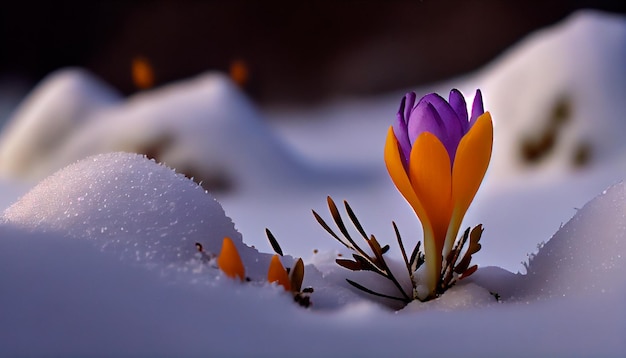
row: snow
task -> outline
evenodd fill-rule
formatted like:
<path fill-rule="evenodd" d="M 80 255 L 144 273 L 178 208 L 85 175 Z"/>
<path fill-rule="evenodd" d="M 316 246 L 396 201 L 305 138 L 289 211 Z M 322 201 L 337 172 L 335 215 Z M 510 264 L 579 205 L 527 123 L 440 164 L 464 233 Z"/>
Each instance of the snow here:
<path fill-rule="evenodd" d="M 0 154 L 6 158 L 0 161 L 0 173 L 7 177 L 22 176 L 39 179 L 86 156 L 114 151 L 147 152 L 161 161 L 219 189 L 233 187 L 243 190 L 266 183 L 296 179 L 302 181 L 309 177 L 306 168 L 293 157 L 264 125 L 250 102 L 225 75 L 217 72 L 209 72 L 190 80 L 135 95 L 123 102 L 111 100 L 112 95 L 103 92 L 102 86 L 93 77 L 82 70 L 68 69 L 50 75 L 24 103 L 11 121 L 4 141 L 0 143 Z M 229 149 L 233 143 L 237 143 L 236 150 Z M 257 174 L 250 177 L 249 171 Z"/>
<path fill-rule="evenodd" d="M 196 252 L 195 242 L 201 242 L 209 252 L 219 253 L 223 237 L 231 237 L 241 251 L 244 247 L 240 235 L 217 201 L 196 184 L 170 169 L 136 154 L 112 153 L 92 157 L 67 167 L 44 180 L 4 212 L 4 219 L 13 224 L 33 230 L 48 232 L 61 232 L 72 237 L 96 241 L 98 246 L 104 250 L 111 249 L 123 257 L 138 261 L 159 262 L 174 262 Z"/>
<path fill-rule="evenodd" d="M 41 83 L 16 110 L 15 114 L 1 134 L 0 139 L 0 173 L 4 176 L 29 176 L 39 166 L 53 158 L 51 154 L 65 141 L 72 128 L 79 126 L 89 119 L 87 114 L 97 109 L 119 101 L 120 97 L 112 88 L 84 70 L 78 69 L 65 69 L 52 74 Z"/>
<path fill-rule="evenodd" d="M 241 234 L 237 232 L 232 221 L 212 195 L 184 176 L 141 155 L 119 152 L 93 156 L 69 166 L 47 178 L 3 212 L 1 221 L 12 226 L 33 231 L 56 234 L 76 239 L 90 241 L 103 252 L 110 253 L 121 260 L 142 265 L 174 277 L 189 270 L 206 272 L 197 254 L 196 243 L 200 243 L 208 256 L 219 255 L 224 237 L 232 238 L 246 267 L 246 276 L 257 281 L 263 281 L 266 276 L 271 255 L 263 254 L 243 243 Z M 320 307 L 333 307 L 338 305 L 339 299 L 336 294 L 329 298 L 323 287 L 318 295 L 321 299 Z M 320 274 L 312 267 L 308 267 L 306 283 L 320 281 Z M 293 259 L 286 256 L 283 261 L 291 266 Z M 193 281 L 200 280 L 194 276 Z"/>
<path fill-rule="evenodd" d="M 626 318 L 624 273 L 626 266 L 626 148 L 623 142 L 626 83 L 626 20 L 622 17 L 582 11 L 554 27 L 533 34 L 482 70 L 464 77 L 418 89 L 417 94 L 459 87 L 470 99 L 475 88 L 481 88 L 495 122 L 494 157 L 486 179 L 465 220 L 466 225 L 484 224 L 483 248 L 474 258 L 481 267 L 475 274 L 433 302 L 411 304 L 396 312 L 386 300 L 374 300 L 346 285 L 345 277 L 384 291 L 389 285 L 370 273 L 352 273 L 333 264 L 338 253 L 348 253 L 316 224 L 310 209 L 329 219 L 325 196 L 348 200 L 367 231 L 375 234 L 381 242 L 393 244 L 388 256 L 399 258 L 390 222 L 395 219 L 408 247 L 421 238 L 415 216 L 388 179 L 382 159 L 382 142 L 404 91 L 365 99 L 344 99 L 312 109 L 267 108 L 260 112 L 225 76 L 213 72 L 123 99 L 84 71 L 73 69 L 53 74 L 24 101 L 0 135 L 0 204 L 6 207 L 0 228 L 0 356 L 30 355 L 93 356 L 288 356 L 416 356 L 623 356 L 626 351 Z M 314 286 L 311 309 L 299 308 L 282 288 L 264 282 L 271 251 L 262 229 L 269 226 L 286 253 L 306 259 L 305 286 Z M 227 234 L 241 251 L 249 282 L 232 281 L 194 250 L 197 241 L 210 253 L 216 253 Z M 558 126 L 553 146 L 537 161 L 521 161 L 520 150 L 525 139 L 537 139 L 551 126 Z M 581 166 L 572 159 L 582 142 L 592 150 Z M 211 184 L 218 184 L 210 193 L 170 167 Z M 149 150 L 164 166 L 139 154 L 123 153 Z M 24 195 L 32 179 L 46 178 Z M 281 258 L 286 267 L 293 263 L 293 257 Z"/>
<path fill-rule="evenodd" d="M 619 279 L 626 270 L 626 186 L 623 182 L 606 190 L 597 198 L 586 205 L 545 244 L 531 260 L 525 277 L 527 294 L 537 297 L 547 297 L 607 294 L 615 292 L 624 292 L 626 282 Z"/>
<path fill-rule="evenodd" d="M 479 76 L 478 85 L 486 93 L 490 93 L 487 105 L 496 121 L 496 131 L 494 137 L 497 141 L 492 163 L 498 179 L 509 179 L 528 180 L 540 176 L 542 180 L 558 180 L 574 171 L 575 167 L 572 160 L 577 147 L 584 144 L 591 148 L 591 164 L 596 165 L 616 160 L 622 163 L 621 169 L 626 171 L 625 146 L 622 134 L 626 132 L 626 124 L 622 115 L 626 109 L 626 103 L 622 100 L 626 94 L 626 71 L 622 70 L 626 58 L 626 31 L 622 17 L 590 12 L 583 12 L 574 15 L 560 26 L 543 30 L 529 37 L 485 68 Z M 553 147 L 538 163 L 524 164 L 520 159 L 521 142 L 526 138 L 538 139 L 556 119 L 554 115 L 560 105 L 563 113 Z M 535 165 L 541 170 L 533 170 Z"/>
<path fill-rule="evenodd" d="M 103 242 L 126 238 L 148 246 L 155 241 L 141 235 L 128 236 L 122 231 L 92 231 L 69 240 L 81 226 L 72 215 L 63 214 L 48 203 L 84 194 L 84 185 L 94 184 L 87 196 L 107 190 L 121 195 L 89 200 L 73 209 L 80 218 L 91 214 L 89 222 L 97 223 L 103 219 L 114 226 L 130 224 L 156 200 L 163 200 L 154 214 L 164 219 L 178 218 L 182 223 L 171 226 L 165 240 L 182 248 L 179 232 L 195 233 L 193 211 L 179 218 L 180 210 L 168 210 L 167 202 L 189 207 L 190 201 L 207 214 L 207 222 L 223 223 L 232 231 L 232 225 L 212 198 L 192 181 L 140 155 L 117 153 L 88 158 L 51 176 L 4 213 L 5 224 L 0 227 L 0 283 L 4 292 L 0 299 L 3 343 L 0 347 L 1 355 L 57 353 L 63 355 L 249 355 L 282 355 L 297 351 L 303 356 L 336 355 L 384 355 L 390 351 L 409 356 L 417 350 L 424 354 L 459 354 L 468 349 L 474 355 L 492 355 L 506 351 L 518 356 L 539 354 L 560 356 L 596 354 L 610 356 L 625 349 L 621 298 L 626 287 L 614 278 L 624 272 L 626 255 L 625 204 L 626 183 L 615 185 L 581 209 L 529 263 L 529 275 L 490 275 L 488 280 L 478 278 L 458 286 L 438 300 L 427 304 L 414 303 L 395 314 L 363 299 L 344 300 L 341 307 L 305 310 L 296 306 L 282 288 L 256 281 L 247 284 L 228 279 L 215 269 L 194 259 L 193 252 L 179 251 L 187 260 L 178 255 L 151 255 L 150 266 L 127 258 L 125 246 L 113 245 L 102 250 Z M 607 241 L 593 250 L 585 249 L 594 238 L 593 227 L 603 227 L 609 235 Z M 346 291 L 318 277 L 316 286 L 341 297 Z M 243 255 L 249 273 L 258 280 L 260 267 L 250 267 L 256 253 Z M 606 328 L 598 338 L 579 327 L 601 325 Z M 499 286 L 503 302 L 498 304 L 489 292 L 489 285 Z M 197 235 L 211 237 L 215 226 L 197 227 Z M 440 345 L 441 338 L 454 337 L 455 345 Z M 112 210 L 100 210 L 106 198 Z M 132 189 L 133 184 L 155 193 Z M 376 326 L 375 339 L 367 339 Z M 565 285 L 579 285 L 573 291 Z M 32 336 L 41 337 L 32 345 Z M 486 336 L 492 341 L 481 345 Z M 205 240 L 208 248 L 214 240 Z M 321 340 L 323 345 L 309 344 Z M 102 180 L 91 177 L 102 174 Z M 593 281 L 594 287 L 583 285 Z"/>

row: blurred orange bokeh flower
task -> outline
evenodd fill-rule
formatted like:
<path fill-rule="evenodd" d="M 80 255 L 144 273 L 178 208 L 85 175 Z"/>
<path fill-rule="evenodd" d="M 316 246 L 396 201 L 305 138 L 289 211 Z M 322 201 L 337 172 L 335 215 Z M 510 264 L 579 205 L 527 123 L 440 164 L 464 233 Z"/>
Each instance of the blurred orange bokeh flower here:
<path fill-rule="evenodd" d="M 155 81 L 153 68 L 151 64 L 148 59 L 144 57 L 140 56 L 133 58 L 131 71 L 133 83 L 138 89 L 147 89 L 153 87 Z"/>

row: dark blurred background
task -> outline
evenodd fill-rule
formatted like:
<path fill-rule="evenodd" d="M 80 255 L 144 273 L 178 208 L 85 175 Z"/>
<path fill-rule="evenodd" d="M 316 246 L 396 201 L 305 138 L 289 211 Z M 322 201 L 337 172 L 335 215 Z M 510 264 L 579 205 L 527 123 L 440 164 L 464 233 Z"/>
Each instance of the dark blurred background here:
<path fill-rule="evenodd" d="M 340 95 L 362 95 L 406 87 L 457 75 L 480 67 L 533 30 L 557 22 L 578 9 L 588 8 L 626 14 L 626 0 L 478 1 L 424 1 L 174 1 L 52 2 L 4 1 L 0 7 L 0 76 L 12 76 L 33 84 L 55 69 L 68 66 L 84 66 L 126 95 L 139 90 L 131 77 L 132 59 L 143 58 L 152 72 L 154 85 L 160 85 L 210 70 L 221 70 L 239 76 L 248 93 L 261 104 L 290 102 L 306 103 Z"/>

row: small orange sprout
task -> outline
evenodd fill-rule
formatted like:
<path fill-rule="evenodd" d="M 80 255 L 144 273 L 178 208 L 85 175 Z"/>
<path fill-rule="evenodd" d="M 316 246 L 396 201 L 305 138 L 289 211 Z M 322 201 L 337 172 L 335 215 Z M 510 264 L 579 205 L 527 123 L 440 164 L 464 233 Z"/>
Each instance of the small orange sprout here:
<path fill-rule="evenodd" d="M 224 237 L 223 243 L 221 251 L 219 256 L 217 260 L 218 267 L 228 276 L 232 278 L 239 277 L 243 282 L 245 275 L 245 269 L 240 257 L 237 249 L 233 242 L 229 237 Z"/>
<path fill-rule="evenodd" d="M 153 87 L 155 82 L 154 77 L 154 73 L 153 68 L 148 59 L 144 57 L 139 56 L 132 59 L 132 67 L 131 71 L 132 75 L 133 83 L 138 89 L 147 89 Z"/>
<path fill-rule="evenodd" d="M 272 283 L 274 282 L 278 282 L 278 284 L 283 286 L 286 291 L 290 291 L 291 287 L 290 280 L 286 270 L 283 266 L 279 259 L 278 255 L 274 255 L 271 260 L 269 267 L 268 274 L 268 282 Z"/>

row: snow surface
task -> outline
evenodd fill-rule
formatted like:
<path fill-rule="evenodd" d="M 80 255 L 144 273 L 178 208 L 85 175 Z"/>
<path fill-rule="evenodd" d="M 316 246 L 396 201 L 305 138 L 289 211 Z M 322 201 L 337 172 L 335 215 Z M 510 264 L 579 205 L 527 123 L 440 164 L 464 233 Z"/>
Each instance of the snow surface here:
<path fill-rule="evenodd" d="M 113 153 L 90 158 L 67 167 L 44 180 L 20 200 L 5 211 L 4 218 L 11 223 L 44 232 L 59 232 L 72 237 L 97 241 L 97 246 L 105 251 L 112 250 L 126 259 L 151 262 L 175 262 L 191 256 L 196 252 L 195 242 L 204 243 L 205 249 L 218 254 L 221 247 L 221 240 L 225 237 L 230 237 L 241 251 L 244 247 L 240 235 L 234 228 L 234 224 L 225 214 L 220 204 L 200 187 L 167 167 L 151 162 L 136 154 Z"/>
<path fill-rule="evenodd" d="M 230 237 L 237 247 L 246 267 L 248 277 L 257 281 L 265 280 L 271 255 L 260 253 L 255 249 L 244 244 L 240 234 L 215 198 L 194 182 L 166 167 L 137 154 L 123 153 L 109 153 L 88 158 L 65 168 L 47 178 L 3 212 L 2 221 L 16 227 L 53 234 L 57 233 L 70 238 L 92 241 L 96 247 L 125 261 L 141 265 L 171 275 L 172 271 L 203 270 L 197 254 L 195 243 L 201 243 L 206 254 L 213 257 L 220 252 L 223 238 Z M 341 297 L 335 294 L 330 299 L 321 287 L 321 307 L 336 307 Z M 305 285 L 312 285 L 321 275 L 311 266 Z M 290 266 L 293 262 L 292 257 L 285 257 L 282 261 Z M 218 271 L 214 270 L 206 279 L 213 278 Z M 357 298 L 345 293 L 351 300 Z"/>
<path fill-rule="evenodd" d="M 473 356 L 623 356 L 626 351 L 625 268 L 626 219 L 625 196 L 626 150 L 624 144 L 626 101 L 626 21 L 623 17 L 583 11 L 553 27 L 530 36 L 487 67 L 465 77 L 417 89 L 418 94 L 460 88 L 470 99 L 475 88 L 481 88 L 495 122 L 494 156 L 486 179 L 466 217 L 465 225 L 484 223 L 483 248 L 474 258 L 481 267 L 468 281 L 428 304 L 413 303 L 395 314 L 346 286 L 345 276 L 385 291 L 386 284 L 367 274 L 347 272 L 333 263 L 337 253 L 347 253 L 313 221 L 310 208 L 329 219 L 325 197 L 348 200 L 367 230 L 392 247 L 388 255 L 399 258 L 390 222 L 395 219 L 408 246 L 420 239 L 420 224 L 386 175 L 382 155 L 383 140 L 403 92 L 365 99 L 345 99 L 312 109 L 269 108 L 261 112 L 224 76 L 213 72 L 123 99 L 83 70 L 67 70 L 52 75 L 23 102 L 0 136 L 0 174 L 7 178 L 0 180 L 0 202 L 5 207 L 28 190 L 29 181 L 15 183 L 16 178 L 47 178 L 4 212 L 0 232 L 0 355 L 64 355 L 221 356 L 225 355 L 374 356 L 457 355 L 466 350 Z M 262 229 L 272 229 L 286 253 L 306 259 L 305 285 L 316 287 L 311 310 L 298 308 L 282 289 L 263 283 L 270 255 L 255 250 L 271 251 Z M 228 279 L 194 251 L 196 240 L 215 253 L 226 233 L 236 241 L 252 282 L 243 284 Z M 520 160 L 520 145 L 528 138 L 535 140 L 553 123 L 552 113 L 565 102 L 566 110 L 551 150 L 535 164 Z M 118 153 L 92 157 L 51 173 L 89 155 L 115 151 L 148 152 L 172 168 L 205 181 L 229 184 L 213 193 L 220 203 L 189 179 L 140 155 Z M 582 167 L 572 163 L 581 143 L 591 148 L 589 159 Z M 489 291 L 499 294 L 504 302 L 496 303 Z"/>
<path fill-rule="evenodd" d="M 0 277 L 1 355 L 173 355 L 287 355 L 296 351 L 300 356 L 341 355 L 377 356 L 392 353 L 399 356 L 413 356 L 416 350 L 422 354 L 461 354 L 466 350 L 477 356 L 506 353 L 510 356 L 545 355 L 587 355 L 614 356 L 626 348 L 623 297 L 626 287 L 619 279 L 626 268 L 626 183 L 614 186 L 581 209 L 530 262 L 528 275 L 513 275 L 491 268 L 479 269 L 474 280 L 458 286 L 438 300 L 425 304 L 415 302 L 395 314 L 371 302 L 346 295 L 345 289 L 318 277 L 314 283 L 325 295 L 332 294 L 344 304 L 329 311 L 317 307 L 307 311 L 296 306 L 282 288 L 262 283 L 264 267 L 254 260 L 269 257 L 244 246 L 236 239 L 252 283 L 243 283 L 228 279 L 215 268 L 202 262 L 181 237 L 199 238 L 210 251 L 221 238 L 214 235 L 221 225 L 227 235 L 236 236 L 231 223 L 214 199 L 193 182 L 137 154 L 114 153 L 86 159 L 48 178 L 6 211 L 0 229 Z M 580 327 L 590 327 L 602 325 L 602 336 L 592 335 Z M 122 226 L 146 230 L 131 236 L 124 230 L 113 230 Z M 487 291 L 496 288 L 504 301 L 497 303 Z M 597 226 L 609 235 L 597 241 Z M 442 336 L 454 340 L 455 344 L 441 345 Z M 195 215 L 205 213 L 204 226 Z M 166 223 L 152 226 L 153 219 Z M 99 230 L 105 221 L 110 228 Z"/>

